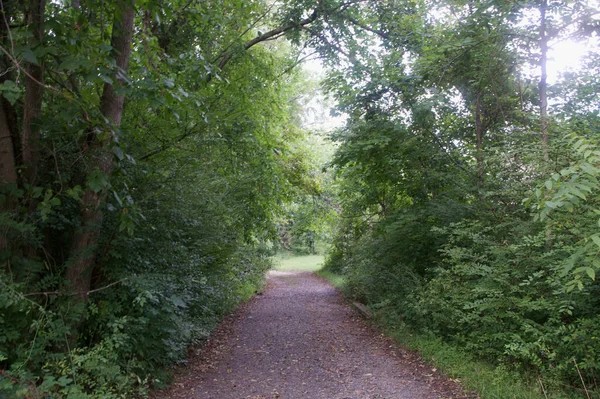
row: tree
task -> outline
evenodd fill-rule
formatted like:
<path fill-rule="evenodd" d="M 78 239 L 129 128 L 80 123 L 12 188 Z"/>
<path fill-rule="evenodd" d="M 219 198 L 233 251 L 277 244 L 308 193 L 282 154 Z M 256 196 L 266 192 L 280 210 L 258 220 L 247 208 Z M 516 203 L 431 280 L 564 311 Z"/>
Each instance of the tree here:
<path fill-rule="evenodd" d="M 598 363 L 590 358 L 599 350 L 591 338 L 597 330 L 597 301 L 585 299 L 598 289 L 594 261 L 598 251 L 595 223 L 597 172 L 596 136 L 592 133 L 598 114 L 586 105 L 595 84 L 583 74 L 571 74 L 568 79 L 579 87 L 580 98 L 563 85 L 550 85 L 545 66 L 552 41 L 596 29 L 589 17 L 595 13 L 579 3 L 541 2 L 530 4 L 446 1 L 442 3 L 420 2 L 403 8 L 386 1 L 354 18 L 358 24 L 370 26 L 370 37 L 381 51 L 369 60 L 362 55 L 365 49 L 343 34 L 335 38 L 348 55 L 346 63 L 332 61 L 327 86 L 339 102 L 339 108 L 351 115 L 344 130 L 333 135 L 339 146 L 333 162 L 339 180 L 342 218 L 326 268 L 345 274 L 349 294 L 395 317 L 398 323 L 433 333 L 452 344 L 475 350 L 492 363 L 509 362 L 521 371 L 530 370 L 577 385 L 582 377 L 586 385 L 597 377 Z M 553 131 L 573 134 L 569 142 L 550 135 Z M 568 103 L 568 111 L 560 105 L 549 108 L 548 103 Z M 573 367 L 573 355 L 584 368 Z M 526 22 L 532 14 L 540 17 Z"/>
<path fill-rule="evenodd" d="M 113 79 L 105 83 L 100 102 L 100 113 L 106 119 L 107 127 L 92 128 L 87 134 L 85 153 L 91 159 L 90 172 L 88 176 L 88 182 L 99 173 L 105 176 L 110 176 L 113 168 L 113 154 L 110 146 L 117 134 L 116 129 L 120 127 L 125 99 L 123 94 L 119 92 L 123 87 L 126 77 L 130 57 L 133 32 L 134 12 L 133 4 L 126 3 L 116 6 L 111 42 L 111 50 L 116 71 Z M 81 226 L 73 237 L 71 252 L 71 259 L 67 262 L 66 281 L 69 287 L 83 300 L 87 300 L 87 294 L 91 286 L 91 280 L 94 267 L 96 248 L 102 222 L 102 212 L 100 208 L 106 195 L 105 187 L 90 187 L 85 192 L 82 198 L 81 209 Z"/>

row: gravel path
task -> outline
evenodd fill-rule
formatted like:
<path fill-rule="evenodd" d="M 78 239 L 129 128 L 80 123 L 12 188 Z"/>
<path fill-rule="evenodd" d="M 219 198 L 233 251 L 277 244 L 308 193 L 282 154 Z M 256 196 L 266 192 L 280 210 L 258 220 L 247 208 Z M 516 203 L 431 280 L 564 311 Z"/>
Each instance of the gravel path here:
<path fill-rule="evenodd" d="M 399 347 L 367 325 L 343 300 L 338 292 L 324 280 L 309 272 L 271 271 L 268 276 L 269 283 L 263 295 L 258 296 L 225 321 L 205 348 L 192 356 L 187 367 L 179 372 L 175 382 L 169 390 L 155 394 L 154 398 L 239 399 L 398 399 L 465 398 L 456 382 L 443 377 L 434 369 L 424 364 L 418 356 Z"/>

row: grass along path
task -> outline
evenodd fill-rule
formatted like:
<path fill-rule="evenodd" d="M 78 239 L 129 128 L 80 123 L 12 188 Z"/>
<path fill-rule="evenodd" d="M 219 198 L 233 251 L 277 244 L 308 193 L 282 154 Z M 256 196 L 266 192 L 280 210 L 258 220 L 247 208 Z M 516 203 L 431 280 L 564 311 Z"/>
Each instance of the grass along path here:
<path fill-rule="evenodd" d="M 275 270 L 290 271 L 317 271 L 323 266 L 324 262 L 324 255 L 307 255 L 303 256 L 277 255 L 274 259 Z"/>

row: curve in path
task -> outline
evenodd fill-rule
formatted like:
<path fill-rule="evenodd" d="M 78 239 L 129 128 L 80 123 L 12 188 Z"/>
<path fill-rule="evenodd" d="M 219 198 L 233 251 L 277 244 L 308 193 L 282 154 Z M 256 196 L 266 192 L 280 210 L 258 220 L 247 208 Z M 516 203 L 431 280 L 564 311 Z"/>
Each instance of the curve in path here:
<path fill-rule="evenodd" d="M 337 290 L 322 279 L 309 272 L 270 271 L 268 277 L 268 285 L 263 295 L 259 295 L 230 318 L 202 352 L 191 359 L 185 375 L 180 375 L 171 389 L 155 396 L 155 398 L 237 399 L 417 399 L 465 397 L 456 382 L 445 378 L 424 364 L 418 356 L 399 347 L 367 325 L 343 300 Z"/>

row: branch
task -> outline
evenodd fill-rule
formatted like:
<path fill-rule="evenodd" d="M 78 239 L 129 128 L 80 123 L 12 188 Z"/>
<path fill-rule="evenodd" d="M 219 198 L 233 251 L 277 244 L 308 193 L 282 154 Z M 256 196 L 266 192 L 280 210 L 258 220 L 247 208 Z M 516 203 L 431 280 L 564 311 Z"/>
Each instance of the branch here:
<path fill-rule="evenodd" d="M 182 141 L 186 138 L 196 133 L 193 129 L 185 132 L 168 143 L 165 143 L 159 147 L 152 150 L 139 158 L 138 160 L 142 161 L 150 158 L 172 147 L 176 144 Z"/>
<path fill-rule="evenodd" d="M 375 34 L 382 38 L 383 39 L 389 39 L 389 35 L 386 33 L 380 30 L 372 28 L 361 23 L 357 20 L 351 17 L 346 17 L 346 19 L 352 23 L 360 28 Z"/>
<path fill-rule="evenodd" d="M 518 33 L 504 33 L 503 35 L 506 37 L 513 37 L 522 38 L 526 39 L 530 41 L 536 41 L 538 40 L 537 36 L 530 35 Z"/>
<path fill-rule="evenodd" d="M 322 34 L 314 32 L 307 28 L 302 29 L 306 30 L 315 37 L 319 39 L 329 47 L 333 48 L 335 50 L 339 53 L 343 55 L 349 60 L 354 63 L 356 59 L 346 52 L 338 45 L 333 44 L 326 38 L 324 34 Z"/>
<path fill-rule="evenodd" d="M 79 296 L 85 294 L 86 296 L 92 293 L 98 292 L 109 288 L 113 286 L 128 280 L 128 278 L 125 278 L 107 285 L 103 287 L 88 291 L 76 292 L 72 293 L 68 293 L 60 291 L 44 292 L 36 292 L 22 295 L 25 297 L 34 296 L 46 295 L 45 296 L 51 295 L 62 296 Z"/>
<path fill-rule="evenodd" d="M 259 16 L 257 20 L 252 23 L 244 32 L 238 36 L 237 40 L 241 39 L 243 37 L 261 21 L 271 11 L 275 4 L 274 2 L 263 14 Z M 229 52 L 229 49 L 237 42 L 235 41 L 231 43 L 230 43 L 212 63 L 215 63 Z"/>
<path fill-rule="evenodd" d="M 292 22 L 269 31 L 262 34 L 249 41 L 244 44 L 244 50 L 247 50 L 259 43 L 269 40 L 274 37 L 278 37 L 291 30 L 297 28 L 301 28 L 312 23 L 318 18 L 319 14 L 316 9 L 309 17 L 299 22 Z M 227 63 L 232 57 L 234 53 L 229 50 L 221 59 L 218 66 L 221 71 Z M 208 78 L 209 82 L 212 78 L 212 74 L 209 74 Z"/>
<path fill-rule="evenodd" d="M 438 85 L 441 84 L 441 83 L 444 78 L 446 73 L 451 65 L 461 57 L 468 53 L 471 50 L 484 43 L 486 41 L 483 39 L 481 40 L 476 42 L 469 46 L 461 48 L 464 50 L 457 55 L 448 61 L 445 65 L 441 67 L 442 73 L 437 83 Z"/>
<path fill-rule="evenodd" d="M 317 20 L 319 16 L 328 14 L 336 11 L 341 12 L 356 4 L 367 2 L 371 0 L 349 0 L 349 1 L 341 3 L 335 7 L 326 9 L 320 8 L 315 9 L 310 16 L 298 22 L 292 22 L 264 33 L 245 43 L 243 47 L 245 51 L 259 43 L 278 38 L 291 30 L 299 28 L 304 28 Z M 221 71 L 234 55 L 234 51 L 228 51 L 222 56 L 220 61 L 217 68 Z M 209 73 L 207 77 L 207 82 L 212 81 L 213 74 Z"/>
<path fill-rule="evenodd" d="M 293 64 L 284 70 L 279 76 L 283 76 L 291 71 L 296 67 L 301 64 L 306 60 L 319 53 L 315 51 L 301 58 L 299 57 L 300 53 L 296 58 L 296 59 Z"/>
<path fill-rule="evenodd" d="M 16 68 L 20 71 L 21 71 L 34 82 L 43 87 L 59 93 L 60 93 L 60 91 L 52 86 L 46 85 L 38 80 L 29 73 L 26 69 L 21 66 L 17 59 L 14 58 L 4 47 L 0 46 L 0 50 L 5 53 L 5 54 L 13 63 Z"/>

